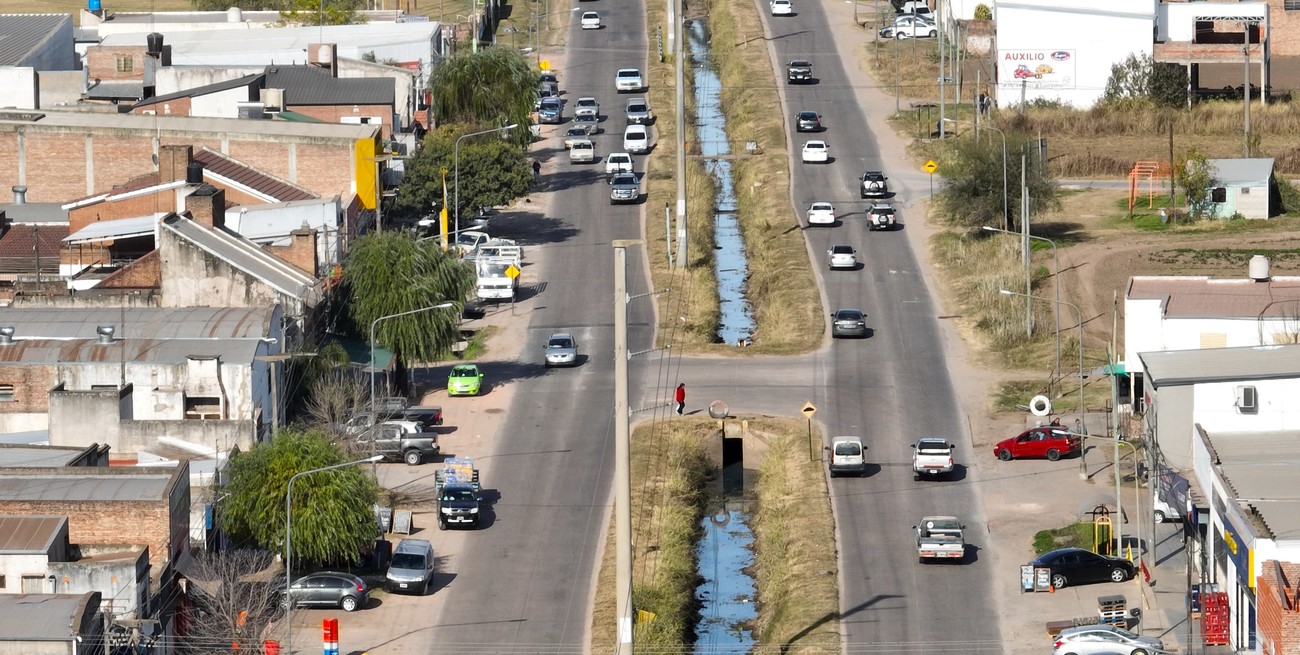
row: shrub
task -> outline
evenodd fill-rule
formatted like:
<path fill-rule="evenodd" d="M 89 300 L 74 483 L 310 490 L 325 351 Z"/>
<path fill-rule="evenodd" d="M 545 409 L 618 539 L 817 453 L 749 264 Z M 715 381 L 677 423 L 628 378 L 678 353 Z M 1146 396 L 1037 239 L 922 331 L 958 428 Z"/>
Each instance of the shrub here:
<path fill-rule="evenodd" d="M 990 21 L 993 17 L 992 11 L 989 6 L 983 3 L 979 3 L 974 10 L 974 20 L 979 21 Z"/>

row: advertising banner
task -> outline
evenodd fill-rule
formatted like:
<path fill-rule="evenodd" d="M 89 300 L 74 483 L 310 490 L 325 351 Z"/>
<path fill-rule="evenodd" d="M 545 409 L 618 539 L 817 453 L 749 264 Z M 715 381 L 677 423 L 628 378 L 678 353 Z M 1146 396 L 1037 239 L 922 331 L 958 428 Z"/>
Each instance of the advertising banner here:
<path fill-rule="evenodd" d="M 1010 49 L 998 51 L 998 78 L 1000 86 L 1007 88 L 1019 88 L 1023 85 L 1029 89 L 1074 89 L 1076 84 L 1075 50 L 1038 50 Z"/>

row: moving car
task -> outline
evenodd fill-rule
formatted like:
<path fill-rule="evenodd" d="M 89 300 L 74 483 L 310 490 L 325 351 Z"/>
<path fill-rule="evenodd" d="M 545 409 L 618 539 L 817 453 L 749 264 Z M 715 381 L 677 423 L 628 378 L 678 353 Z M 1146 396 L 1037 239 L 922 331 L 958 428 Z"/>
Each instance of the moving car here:
<path fill-rule="evenodd" d="M 913 446 L 913 460 L 912 465 L 914 480 L 918 481 L 924 476 L 938 477 L 942 475 L 949 475 L 955 470 L 955 463 L 952 455 L 953 445 L 945 439 L 939 438 L 920 438 Z"/>
<path fill-rule="evenodd" d="M 303 576 L 294 581 L 287 591 L 285 603 L 297 607 L 316 607 L 339 608 L 349 613 L 368 605 L 370 589 L 363 579 L 351 574 L 331 571 L 322 571 Z"/>
<path fill-rule="evenodd" d="M 623 144 L 623 149 L 629 153 L 638 154 L 642 154 L 648 152 L 650 148 L 649 131 L 644 125 L 630 125 L 625 128 Z"/>
<path fill-rule="evenodd" d="M 572 126 L 581 127 L 586 130 L 589 135 L 594 135 L 601 132 L 599 125 L 599 118 L 595 115 L 586 114 L 588 115 L 575 116 L 572 122 Z"/>
<path fill-rule="evenodd" d="M 1105 654 L 1126 655 L 1149 655 L 1164 651 L 1164 645 L 1161 639 L 1139 635 L 1118 626 L 1110 624 L 1098 624 L 1067 628 L 1061 631 L 1054 642 L 1054 655 L 1101 655 Z"/>
<path fill-rule="evenodd" d="M 865 452 L 866 448 L 861 436 L 837 436 L 832 439 L 830 450 L 829 473 L 831 477 L 835 477 L 842 472 L 851 472 L 861 476 L 866 472 Z"/>
<path fill-rule="evenodd" d="M 549 82 L 558 85 L 558 79 L 555 73 L 551 71 L 545 71 L 539 74 L 539 82 Z"/>
<path fill-rule="evenodd" d="M 573 142 L 581 140 L 588 140 L 589 132 L 587 127 L 580 125 L 573 125 L 565 133 L 563 139 L 565 148 L 568 149 L 572 147 Z"/>
<path fill-rule="evenodd" d="M 797 132 L 820 132 L 823 128 L 821 121 L 822 117 L 820 114 L 814 111 L 800 111 L 796 118 L 796 128 Z"/>
<path fill-rule="evenodd" d="M 581 14 L 580 22 L 582 29 L 601 29 L 601 21 L 598 12 L 592 11 L 586 11 Z"/>
<path fill-rule="evenodd" d="M 789 16 L 794 14 L 793 5 L 791 0 L 770 0 L 770 12 L 772 16 Z"/>
<path fill-rule="evenodd" d="M 870 230 L 884 230 L 893 228 L 896 224 L 896 216 L 894 208 L 889 203 L 874 203 L 868 213 Z"/>
<path fill-rule="evenodd" d="M 1048 552 L 1031 561 L 1031 566 L 1049 568 L 1051 572 L 1051 585 L 1058 590 L 1069 584 L 1082 584 L 1098 582 L 1108 582 L 1122 583 L 1132 578 L 1137 573 L 1133 563 L 1122 557 L 1113 557 L 1101 555 L 1082 548 L 1063 548 Z"/>
<path fill-rule="evenodd" d="M 579 97 L 574 106 L 574 112 L 575 116 L 599 116 L 599 104 L 595 97 Z"/>
<path fill-rule="evenodd" d="M 569 153 L 570 163 L 591 163 L 595 161 L 595 151 L 593 142 L 588 139 L 574 140 L 570 146 Z"/>
<path fill-rule="evenodd" d="M 541 100 L 538 111 L 540 123 L 558 124 L 563 122 L 563 118 L 562 114 L 563 106 L 561 102 L 558 98 L 548 97 Z"/>
<path fill-rule="evenodd" d="M 828 261 L 828 265 L 831 270 L 840 269 L 856 269 L 857 265 L 856 251 L 852 246 L 844 244 L 837 244 L 829 247 L 827 251 Z"/>
<path fill-rule="evenodd" d="M 633 172 L 615 174 L 610 180 L 610 204 L 635 203 L 640 200 L 640 185 L 637 177 Z"/>
<path fill-rule="evenodd" d="M 574 366 L 577 362 L 577 342 L 571 333 L 553 333 L 548 339 L 544 349 L 546 366 Z"/>
<path fill-rule="evenodd" d="M 1007 461 L 1018 458 L 1037 457 L 1044 457 L 1051 461 L 1057 461 L 1063 456 L 1079 451 L 1083 440 L 1062 427 L 1046 426 L 1024 431 L 1015 437 L 998 442 L 994 447 L 994 453 L 1000 460 Z"/>
<path fill-rule="evenodd" d="M 643 91 L 645 87 L 644 81 L 640 70 L 635 68 L 619 69 L 616 73 L 615 85 L 617 92 L 634 92 Z"/>
<path fill-rule="evenodd" d="M 812 64 L 806 60 L 791 60 L 787 66 L 787 82 L 792 84 L 795 83 L 809 83 L 813 81 L 812 72 Z"/>
<path fill-rule="evenodd" d="M 805 163 L 827 163 L 829 160 L 829 148 L 826 142 L 821 140 L 812 140 L 805 143 L 802 149 L 801 157 L 801 161 Z"/>
<path fill-rule="evenodd" d="M 649 124 L 653 122 L 654 116 L 645 98 L 632 98 L 627 101 L 626 110 L 626 120 L 628 124 Z"/>
<path fill-rule="evenodd" d="M 605 171 L 607 175 L 624 172 L 629 173 L 633 172 L 633 158 L 627 153 L 610 153 L 606 158 L 606 162 Z"/>
<path fill-rule="evenodd" d="M 448 376 L 447 390 L 449 396 L 475 395 L 480 394 L 483 375 L 475 364 L 471 364 L 455 365 Z"/>
<path fill-rule="evenodd" d="M 865 315 L 860 309 L 837 309 L 832 315 L 832 338 L 851 337 L 866 338 L 867 330 L 865 323 Z"/>
<path fill-rule="evenodd" d="M 886 197 L 889 193 L 887 179 L 881 171 L 867 170 L 859 178 L 861 183 L 860 188 L 861 198 Z"/>
<path fill-rule="evenodd" d="M 835 209 L 833 205 L 828 202 L 818 201 L 811 204 L 807 213 L 807 220 L 809 225 L 832 225 L 836 222 Z"/>

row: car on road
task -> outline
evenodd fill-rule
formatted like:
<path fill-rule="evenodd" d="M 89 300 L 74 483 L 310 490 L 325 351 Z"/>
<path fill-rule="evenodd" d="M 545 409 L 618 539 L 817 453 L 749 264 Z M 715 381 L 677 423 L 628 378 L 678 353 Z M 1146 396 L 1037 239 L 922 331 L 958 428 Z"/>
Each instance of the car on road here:
<path fill-rule="evenodd" d="M 770 0 L 769 6 L 771 15 L 774 16 L 789 16 L 794 14 L 793 5 L 791 0 Z"/>
<path fill-rule="evenodd" d="M 300 577 L 289 586 L 285 599 L 285 604 L 295 607 L 316 607 L 337 608 L 349 612 L 364 608 L 369 602 L 370 588 L 364 580 L 349 573 L 329 571 L 321 571 Z"/>
<path fill-rule="evenodd" d="M 827 163 L 829 160 L 829 146 L 825 141 L 819 140 L 812 140 L 805 143 L 802 149 L 801 156 L 801 161 L 805 163 Z"/>
<path fill-rule="evenodd" d="M 869 230 L 885 230 L 893 228 L 896 224 L 896 216 L 894 208 L 889 203 L 876 203 L 871 206 L 868 213 L 869 223 Z"/>
<path fill-rule="evenodd" d="M 625 128 L 623 144 L 623 149 L 629 153 L 636 154 L 643 154 L 649 152 L 650 148 L 650 140 L 648 128 L 642 125 L 629 125 Z"/>
<path fill-rule="evenodd" d="M 596 160 L 595 148 L 593 142 L 587 139 L 574 141 L 569 148 L 569 157 L 570 163 L 592 163 Z"/>
<path fill-rule="evenodd" d="M 448 396 L 478 395 L 482 387 L 483 374 L 475 364 L 463 364 L 452 367 L 447 384 Z"/>
<path fill-rule="evenodd" d="M 807 221 L 809 225 L 832 225 L 836 222 L 835 209 L 831 203 L 822 201 L 812 202 L 807 213 Z"/>
<path fill-rule="evenodd" d="M 626 122 L 629 124 L 639 124 L 646 125 L 654 122 L 654 116 L 645 98 L 632 98 L 627 101 L 626 108 Z"/>
<path fill-rule="evenodd" d="M 807 60 L 790 60 L 787 65 L 787 82 L 791 84 L 796 83 L 810 83 L 813 81 L 812 70 L 812 64 Z"/>
<path fill-rule="evenodd" d="M 1012 438 L 999 441 L 994 447 L 994 453 L 997 458 L 1004 461 L 1015 459 L 1044 457 L 1050 461 L 1057 461 L 1063 456 L 1080 451 L 1082 443 L 1081 438 L 1062 427 L 1046 426 L 1027 430 Z"/>
<path fill-rule="evenodd" d="M 629 173 L 633 172 L 634 163 L 630 154 L 622 152 L 618 153 L 611 153 L 606 157 L 605 164 L 605 171 L 607 175 L 624 172 Z"/>
<path fill-rule="evenodd" d="M 587 127 L 579 125 L 575 125 L 568 128 L 563 137 L 563 141 L 565 149 L 570 149 L 575 141 L 587 141 L 590 134 Z"/>
<path fill-rule="evenodd" d="M 634 173 L 629 172 L 625 173 L 619 173 L 610 178 L 610 204 L 635 203 L 640 200 L 640 185 L 637 177 Z"/>
<path fill-rule="evenodd" d="M 802 111 L 797 114 L 796 121 L 796 132 L 822 132 L 823 126 L 821 121 L 822 117 L 818 112 L 812 111 Z"/>
<path fill-rule="evenodd" d="M 831 270 L 840 269 L 848 269 L 852 270 L 857 268 L 857 252 L 852 246 L 845 244 L 836 244 L 830 246 L 827 251 L 828 265 Z"/>
<path fill-rule="evenodd" d="M 594 135 L 601 132 L 599 125 L 599 118 L 594 115 L 583 115 L 579 116 L 575 116 L 572 121 L 572 126 L 581 127 L 586 130 L 589 135 Z"/>
<path fill-rule="evenodd" d="M 1098 554 L 1082 548 L 1063 548 L 1048 552 L 1029 562 L 1036 568 L 1049 568 L 1051 585 L 1055 590 L 1071 585 L 1101 582 L 1110 582 L 1121 583 L 1132 579 L 1136 573 L 1135 564 L 1122 557 L 1113 557 Z"/>
<path fill-rule="evenodd" d="M 558 124 L 563 122 L 563 104 L 558 98 L 548 97 L 541 100 L 538 111 L 540 122 L 546 124 Z"/>
<path fill-rule="evenodd" d="M 863 199 L 871 198 L 886 197 L 889 193 L 887 178 L 882 172 L 874 170 L 867 170 L 860 177 L 860 194 Z"/>
<path fill-rule="evenodd" d="M 586 11 L 581 14 L 580 21 L 582 29 L 601 29 L 601 20 L 598 12 L 592 11 Z"/>
<path fill-rule="evenodd" d="M 1153 521 L 1158 524 L 1173 521 L 1181 521 L 1183 514 L 1176 509 L 1169 502 L 1158 496 L 1153 498 Z"/>
<path fill-rule="evenodd" d="M 913 446 L 913 458 L 912 467 L 914 480 L 918 481 L 924 476 L 938 477 L 952 474 L 955 468 L 952 443 L 942 438 L 927 437 L 919 439 Z"/>
<path fill-rule="evenodd" d="M 832 338 L 853 337 L 866 338 L 867 330 L 865 323 L 865 315 L 860 309 L 842 308 L 831 314 L 832 324 Z"/>
<path fill-rule="evenodd" d="M 635 68 L 619 69 L 616 73 L 615 84 L 617 92 L 637 92 L 645 90 L 644 80 L 640 70 Z"/>
<path fill-rule="evenodd" d="M 548 339 L 544 348 L 545 362 L 546 367 L 557 366 L 576 366 L 578 345 L 573 335 L 569 333 L 552 333 Z"/>
<path fill-rule="evenodd" d="M 429 541 L 421 539 L 402 539 L 393 551 L 386 576 L 387 588 L 393 592 L 414 592 L 420 595 L 427 594 L 433 585 L 436 568 L 436 555 Z"/>
<path fill-rule="evenodd" d="M 1054 643 L 1053 655 L 1151 655 L 1165 651 L 1163 641 L 1154 637 L 1142 636 L 1113 624 L 1097 624 L 1066 628 L 1059 633 Z"/>
<path fill-rule="evenodd" d="M 558 79 L 555 73 L 550 71 L 545 71 L 539 74 L 539 82 L 549 82 L 558 85 Z"/>
<path fill-rule="evenodd" d="M 833 438 L 830 448 L 829 473 L 830 477 L 835 477 L 842 472 L 850 472 L 860 476 L 866 475 L 865 449 L 867 449 L 861 436 L 838 436 Z"/>
<path fill-rule="evenodd" d="M 599 116 L 599 104 L 595 97 L 579 97 L 574 105 L 574 116 Z"/>

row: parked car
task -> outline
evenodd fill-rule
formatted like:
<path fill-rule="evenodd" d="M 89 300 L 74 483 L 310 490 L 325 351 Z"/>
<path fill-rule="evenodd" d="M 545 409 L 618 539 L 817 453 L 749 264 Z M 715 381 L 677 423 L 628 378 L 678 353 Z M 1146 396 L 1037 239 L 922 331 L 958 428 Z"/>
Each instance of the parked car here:
<path fill-rule="evenodd" d="M 1058 590 L 1069 584 L 1082 584 L 1098 582 L 1112 582 L 1121 583 L 1131 579 L 1137 573 L 1133 563 L 1124 558 L 1101 555 L 1082 548 L 1063 548 L 1048 552 L 1031 561 L 1031 566 L 1051 568 L 1051 585 Z"/>
<path fill-rule="evenodd" d="M 599 116 L 599 104 L 595 97 L 579 97 L 575 103 L 574 108 L 574 116 Z"/>
<path fill-rule="evenodd" d="M 554 333 L 549 337 L 544 349 L 546 366 L 572 366 L 577 364 L 577 342 L 571 333 Z"/>
<path fill-rule="evenodd" d="M 938 36 L 938 29 L 936 24 L 920 16 L 908 14 L 909 15 L 898 16 L 891 25 L 887 25 L 879 31 L 879 35 L 883 38 L 903 39 L 914 38 L 934 38 Z"/>
<path fill-rule="evenodd" d="M 1098 624 L 1067 628 L 1061 631 L 1055 641 L 1053 655 L 1151 655 L 1165 650 L 1162 640 L 1154 637 L 1142 636 L 1113 624 Z"/>
<path fill-rule="evenodd" d="M 865 323 L 865 314 L 859 309 L 846 308 L 837 310 L 831 314 L 832 324 L 832 338 L 851 337 L 866 338 L 867 330 Z"/>
<path fill-rule="evenodd" d="M 832 203 L 821 201 L 811 203 L 807 213 L 807 221 L 809 225 L 832 225 L 836 222 L 835 209 Z"/>
<path fill-rule="evenodd" d="M 857 265 L 856 251 L 852 246 L 845 244 L 836 244 L 830 246 L 827 251 L 828 265 L 831 270 L 840 269 L 856 269 Z"/>
<path fill-rule="evenodd" d="M 651 124 L 654 120 L 654 116 L 645 98 L 632 98 L 627 101 L 626 110 L 626 120 L 628 124 Z"/>
<path fill-rule="evenodd" d="M 772 16 L 789 16 L 794 14 L 793 5 L 791 0 L 770 0 L 770 12 Z"/>
<path fill-rule="evenodd" d="M 601 29 L 601 20 L 598 12 L 592 11 L 586 11 L 581 14 L 580 22 L 582 29 Z"/>
<path fill-rule="evenodd" d="M 818 113 L 814 111 L 800 111 L 796 118 L 796 128 L 797 132 L 820 132 L 823 128 L 821 120 L 822 116 Z"/>
<path fill-rule="evenodd" d="M 433 583 L 436 567 L 436 557 L 430 541 L 420 539 L 402 539 L 394 549 L 386 576 L 388 589 L 393 592 L 414 592 L 420 595 L 427 594 Z"/>
<path fill-rule="evenodd" d="M 861 198 L 865 199 L 875 197 L 887 197 L 889 193 L 887 179 L 881 171 L 867 170 L 859 178 L 861 183 L 860 188 Z"/>
<path fill-rule="evenodd" d="M 610 178 L 610 204 L 635 203 L 640 200 L 640 183 L 635 173 L 617 173 Z"/>
<path fill-rule="evenodd" d="M 555 73 L 550 71 L 545 71 L 539 74 L 539 82 L 549 82 L 558 85 L 558 79 Z"/>
<path fill-rule="evenodd" d="M 805 163 L 827 163 L 829 160 L 829 148 L 827 142 L 820 140 L 812 140 L 805 143 L 802 149 L 801 156 L 801 161 Z"/>
<path fill-rule="evenodd" d="M 1157 496 L 1153 498 L 1153 519 L 1156 524 L 1172 521 L 1182 521 L 1183 513 L 1178 510 L 1162 498 Z"/>
<path fill-rule="evenodd" d="M 842 472 L 851 472 L 860 476 L 866 474 L 865 450 L 867 449 L 861 436 L 838 436 L 833 438 L 830 450 L 829 473 L 830 477 L 835 477 Z"/>
<path fill-rule="evenodd" d="M 629 173 L 633 172 L 634 161 L 629 153 L 610 153 L 606 158 L 605 173 L 611 175 L 617 173 L 624 172 Z"/>
<path fill-rule="evenodd" d="M 286 594 L 285 603 L 294 607 L 316 607 L 339 608 L 349 613 L 368 605 L 370 589 L 363 579 L 351 574 L 331 571 L 322 571 L 300 577 L 291 584 Z"/>
<path fill-rule="evenodd" d="M 454 365 L 448 377 L 447 390 L 449 396 L 476 395 L 480 394 L 483 374 L 476 365 L 472 364 Z"/>
<path fill-rule="evenodd" d="M 1015 437 L 998 442 L 994 447 L 994 455 L 1004 461 L 1020 458 L 1044 457 L 1051 461 L 1057 461 L 1063 456 L 1079 451 L 1083 440 L 1062 427 L 1045 426 L 1024 431 Z"/>
<path fill-rule="evenodd" d="M 637 92 L 645 89 L 644 81 L 640 70 L 635 68 L 628 68 L 624 69 L 619 69 L 616 73 L 615 85 L 618 92 Z"/>

